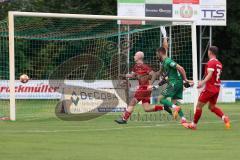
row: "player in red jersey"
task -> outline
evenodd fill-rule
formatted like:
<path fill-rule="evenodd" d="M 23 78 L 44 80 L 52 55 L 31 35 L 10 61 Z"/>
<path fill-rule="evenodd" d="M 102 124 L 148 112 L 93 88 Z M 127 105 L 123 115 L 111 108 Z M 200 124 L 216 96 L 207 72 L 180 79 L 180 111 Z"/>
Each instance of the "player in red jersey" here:
<path fill-rule="evenodd" d="M 198 84 L 198 88 L 204 87 L 202 86 L 205 85 L 205 87 L 202 91 L 199 97 L 194 116 L 194 119 L 192 123 L 186 123 L 184 126 L 187 128 L 192 129 L 196 129 L 197 125 L 202 113 L 202 108 L 203 108 L 205 104 L 209 102 L 209 110 L 214 113 L 223 120 L 227 129 L 231 128 L 230 127 L 230 121 L 228 116 L 226 116 L 220 108 L 216 106 L 217 100 L 219 94 L 221 81 L 220 79 L 221 73 L 223 68 L 221 63 L 216 57 L 216 56 L 218 52 L 218 48 L 215 46 L 211 46 L 208 50 L 208 54 L 209 60 L 205 67 L 205 76 L 204 80 L 200 81 Z"/>
<path fill-rule="evenodd" d="M 146 112 L 154 112 L 159 111 L 164 109 L 164 107 L 159 105 L 150 105 L 150 101 L 152 86 L 153 83 L 156 78 L 155 77 L 156 75 L 152 69 L 146 64 L 143 63 L 144 53 L 140 51 L 137 51 L 134 57 L 135 64 L 132 70 L 132 73 L 125 76 L 128 78 L 136 78 L 138 79 L 139 85 L 136 91 L 135 92 L 134 96 L 131 100 L 129 105 L 124 113 L 123 113 L 121 118 L 117 120 L 114 121 L 118 123 L 119 124 L 126 124 L 129 118 L 134 110 L 134 106 L 135 107 L 137 103 L 141 101 L 143 107 Z M 151 80 L 150 78 L 151 76 Z"/>

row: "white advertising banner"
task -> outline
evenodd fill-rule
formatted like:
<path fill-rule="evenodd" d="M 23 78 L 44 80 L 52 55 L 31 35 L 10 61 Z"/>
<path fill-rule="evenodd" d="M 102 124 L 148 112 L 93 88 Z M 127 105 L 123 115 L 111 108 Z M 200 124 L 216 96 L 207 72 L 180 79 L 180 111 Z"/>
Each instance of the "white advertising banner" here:
<path fill-rule="evenodd" d="M 141 3 L 119 3 L 118 6 L 118 10 L 119 14 L 117 15 L 122 16 L 137 16 L 144 17 L 145 15 L 145 5 Z"/>
<path fill-rule="evenodd" d="M 93 82 L 88 82 L 80 80 L 51 81 L 45 80 L 31 80 L 27 83 L 22 83 L 19 81 L 15 81 L 15 95 L 16 99 L 60 99 L 64 105 L 65 111 L 71 114 L 74 114 L 90 112 L 120 112 L 124 111 L 127 106 L 126 101 L 126 94 L 125 89 L 117 88 L 117 84 L 116 81 L 100 80 Z M 2 80 L 0 83 L 0 99 L 9 99 L 9 94 L 10 90 L 8 85 L 8 81 Z"/>
<path fill-rule="evenodd" d="M 19 81 L 16 81 L 15 84 L 15 93 L 16 99 L 60 99 L 61 97 L 61 93 L 56 92 L 59 87 L 50 87 L 48 80 L 30 80 L 29 82 L 24 84 Z M 1 80 L 0 83 L 0 99 L 9 99 L 9 94 L 10 90 L 8 85 L 8 81 L 6 80 Z"/>
<path fill-rule="evenodd" d="M 173 0 L 173 18 L 181 18 L 192 19 L 196 19 L 196 21 L 199 17 L 199 0 Z"/>
<path fill-rule="evenodd" d="M 198 25 L 218 26 L 226 26 L 226 16 L 227 12 L 226 7 L 226 0 L 210 0 L 212 1 L 206 0 L 201 0 L 200 7 L 200 14 L 199 18 L 197 22 Z"/>
<path fill-rule="evenodd" d="M 118 16 L 130 16 L 145 17 L 145 0 L 119 0 L 118 3 Z M 118 24 L 145 24 L 143 23 L 145 22 L 137 20 L 139 21 L 124 20 L 120 20 L 122 21 L 118 21 Z"/>
<path fill-rule="evenodd" d="M 221 88 L 220 93 L 218 98 L 218 102 L 231 103 L 237 102 L 236 101 L 236 89 L 234 88 Z M 187 88 L 189 89 L 185 89 L 183 95 L 183 103 L 193 103 L 194 101 L 194 92 L 192 88 Z M 202 90 L 199 90 L 199 94 L 201 91 Z"/>
<path fill-rule="evenodd" d="M 66 112 L 72 114 L 76 114 L 90 112 L 122 112 L 125 110 L 127 106 L 126 101 L 125 90 L 121 89 L 107 89 L 109 88 L 93 90 L 89 89 L 85 90 L 77 89 L 71 88 L 73 89 L 68 89 L 67 93 L 64 93 L 64 100 L 69 100 L 72 102 L 66 107 L 65 108 Z M 119 96 L 122 95 L 121 97 Z"/>
<path fill-rule="evenodd" d="M 197 95 L 194 95 L 194 90 L 191 88 L 186 88 L 188 89 L 184 89 L 183 96 L 183 103 L 194 103 L 194 97 Z"/>
<path fill-rule="evenodd" d="M 100 80 L 90 83 L 84 81 L 78 80 L 70 80 L 64 81 L 65 88 L 63 90 L 60 84 L 58 85 L 50 86 L 48 80 L 30 80 L 28 83 L 24 84 L 18 81 L 15 82 L 16 99 L 69 99 L 69 96 L 77 97 L 83 100 L 90 100 L 95 99 L 94 103 L 98 103 L 107 97 L 110 101 L 111 100 L 117 97 L 119 100 L 119 104 L 123 105 L 126 97 L 125 94 L 126 94 L 124 89 L 116 89 L 115 82 L 108 80 Z M 218 101 L 221 102 L 235 102 L 236 96 L 236 88 L 221 88 L 221 90 Z M 0 99 L 9 99 L 9 92 L 8 81 L 4 80 L 0 80 Z M 194 99 L 194 94 L 193 89 L 189 88 L 184 90 L 183 99 L 183 103 L 193 103 Z M 96 92 L 97 91 L 103 92 L 103 94 Z M 131 82 L 133 87 L 135 83 Z M 81 101 L 81 103 L 85 103 L 86 102 Z M 90 104 L 93 104 L 92 100 Z M 73 91 L 75 92 L 73 95 Z M 110 95 L 106 93 L 112 94 Z"/>
<path fill-rule="evenodd" d="M 218 102 L 223 102 L 227 103 L 236 102 L 236 89 L 234 88 L 221 88 L 221 90 L 218 98 Z"/>
<path fill-rule="evenodd" d="M 188 19 L 193 19 L 197 21 L 197 25 L 218 26 L 226 26 L 227 8 L 227 0 L 118 0 L 118 16 L 125 16 L 158 17 L 168 17 Z M 140 24 L 142 23 L 137 22 Z"/>
<path fill-rule="evenodd" d="M 97 89 L 108 88 L 112 88 L 110 89 L 116 88 L 116 81 L 104 80 L 98 80 L 93 82 L 89 82 L 81 80 L 74 80 L 56 81 L 52 81 L 52 85 L 50 85 L 48 80 L 31 80 L 27 83 L 22 83 L 16 79 L 15 83 L 15 87 L 16 99 L 60 99 L 62 98 L 62 94 L 64 91 L 64 89 L 74 88 L 78 89 L 82 87 L 82 88 Z M 9 93 L 10 91 L 7 80 L 0 80 L 0 99 L 9 99 Z"/>

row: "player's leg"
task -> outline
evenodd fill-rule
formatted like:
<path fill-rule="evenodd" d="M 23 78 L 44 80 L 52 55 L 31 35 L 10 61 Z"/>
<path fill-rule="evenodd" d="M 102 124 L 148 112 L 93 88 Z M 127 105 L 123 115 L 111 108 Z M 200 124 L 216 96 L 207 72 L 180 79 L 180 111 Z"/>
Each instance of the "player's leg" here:
<path fill-rule="evenodd" d="M 145 90 L 139 87 L 136 91 L 135 90 L 134 96 L 131 100 L 127 108 L 123 113 L 120 119 L 114 121 L 120 124 L 126 124 L 132 113 L 136 105 L 139 101 L 141 101 L 144 96 L 143 95 L 143 94 L 148 92 L 143 91 Z"/>
<path fill-rule="evenodd" d="M 230 121 L 229 117 L 225 115 L 223 111 L 217 106 L 216 106 L 218 95 L 218 93 L 214 95 L 209 102 L 209 110 L 214 113 L 220 118 L 224 121 L 226 128 L 229 129 L 230 127 Z"/>
<path fill-rule="evenodd" d="M 171 115 L 173 115 L 172 111 L 170 106 L 168 106 L 164 105 L 163 107 L 163 111 L 164 110 L 170 114 Z M 158 96 L 154 95 L 153 100 L 153 104 L 155 104 L 156 105 L 158 101 Z"/>
<path fill-rule="evenodd" d="M 167 106 L 168 105 L 164 105 L 164 110 L 170 114 L 171 115 L 173 115 L 171 107 Z"/>
<path fill-rule="evenodd" d="M 193 122 L 189 124 L 187 123 L 183 124 L 184 127 L 187 128 L 195 130 L 197 126 L 198 122 L 201 117 L 202 113 L 202 109 L 206 103 L 210 100 L 211 96 L 212 96 L 211 93 L 205 90 L 203 90 L 200 95 L 198 101 L 195 112 L 194 117 L 194 118 Z"/>
<path fill-rule="evenodd" d="M 145 92 L 141 99 L 142 103 L 142 107 L 144 108 L 145 112 L 155 112 L 160 111 L 164 109 L 164 107 L 160 105 L 151 105 L 150 102 L 151 92 Z"/>
<path fill-rule="evenodd" d="M 165 98 L 167 98 L 167 96 L 163 96 L 163 92 L 162 89 L 159 89 L 157 90 L 161 92 L 156 93 L 155 91 L 155 94 L 153 98 L 153 104 L 160 104 L 161 102 L 159 102 Z M 171 107 L 172 109 L 171 103 L 168 103 L 168 101 L 163 103 L 162 103 L 165 111 L 169 113 L 171 115 L 173 115 L 172 111 Z"/>
<path fill-rule="evenodd" d="M 186 128 L 194 130 L 197 128 L 197 124 L 199 120 L 201 117 L 202 113 L 202 109 L 206 103 L 205 103 L 198 101 L 196 108 L 195 114 L 194 115 L 194 119 L 192 123 L 183 123 L 182 125 Z"/>
<path fill-rule="evenodd" d="M 138 100 L 134 97 L 130 102 L 128 107 L 127 108 L 123 113 L 120 119 L 115 120 L 116 123 L 121 124 L 126 124 L 131 115 L 134 110 L 135 107 L 138 102 Z"/>
<path fill-rule="evenodd" d="M 179 81 L 174 84 L 169 83 L 169 84 L 166 88 L 166 89 L 162 91 L 162 95 L 161 95 L 158 97 L 158 101 L 166 106 L 170 107 L 174 109 L 174 113 L 173 115 L 174 119 L 176 119 L 178 115 L 178 113 L 181 109 L 181 108 L 173 103 L 166 98 L 169 97 L 170 97 L 174 99 L 182 99 L 182 92 L 181 87 L 183 87 L 182 82 Z"/>
<path fill-rule="evenodd" d="M 179 99 L 183 99 L 183 86 L 182 82 L 177 82 L 174 89 L 174 94 L 172 98 L 173 105 L 174 103 L 176 106 L 180 106 L 180 103 L 178 101 Z M 180 109 L 176 111 L 179 111 L 173 114 L 177 117 L 179 115 L 181 117 L 181 121 L 182 123 L 186 123 L 186 117 L 185 119 L 184 114 L 181 108 L 178 108 Z"/>
<path fill-rule="evenodd" d="M 182 124 L 187 122 L 187 121 L 181 108 L 178 113 L 178 114 L 181 118 L 181 122 Z M 172 103 L 178 106 L 180 106 L 180 102 L 179 104 L 178 99 L 174 99 L 176 98 L 172 99 Z"/>
<path fill-rule="evenodd" d="M 178 112 L 180 109 L 180 107 L 176 105 L 167 99 L 167 97 L 171 97 L 173 96 L 169 94 L 165 94 L 163 95 L 159 95 L 157 100 L 159 104 L 160 103 L 163 104 L 166 111 L 167 111 L 168 108 L 172 108 L 176 111 L 174 112 Z M 174 116 L 174 120 L 175 119 L 178 117 L 176 115 L 172 115 Z M 167 96 L 164 96 L 165 95 Z M 170 114 L 170 111 L 169 112 Z"/>
<path fill-rule="evenodd" d="M 142 107 L 144 108 L 145 112 L 155 112 L 164 110 L 164 107 L 160 105 L 151 105 L 150 103 L 150 99 L 148 103 L 148 101 L 142 101 Z"/>

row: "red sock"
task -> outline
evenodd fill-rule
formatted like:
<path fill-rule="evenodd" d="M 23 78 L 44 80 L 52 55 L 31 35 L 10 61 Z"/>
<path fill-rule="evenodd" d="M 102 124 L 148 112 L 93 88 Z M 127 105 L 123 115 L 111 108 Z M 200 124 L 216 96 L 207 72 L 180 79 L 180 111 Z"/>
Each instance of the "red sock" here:
<path fill-rule="evenodd" d="M 131 115 L 131 113 L 127 111 L 125 111 L 122 116 L 123 119 L 127 121 Z"/>
<path fill-rule="evenodd" d="M 154 111 L 159 111 L 164 109 L 163 106 L 156 105 L 154 108 Z"/>
<path fill-rule="evenodd" d="M 223 111 L 219 108 L 215 106 L 215 107 L 210 110 L 218 116 L 218 117 L 222 118 L 223 114 L 224 115 Z"/>
<path fill-rule="evenodd" d="M 202 109 L 197 108 L 195 113 L 194 116 L 194 123 L 197 124 L 202 114 Z"/>

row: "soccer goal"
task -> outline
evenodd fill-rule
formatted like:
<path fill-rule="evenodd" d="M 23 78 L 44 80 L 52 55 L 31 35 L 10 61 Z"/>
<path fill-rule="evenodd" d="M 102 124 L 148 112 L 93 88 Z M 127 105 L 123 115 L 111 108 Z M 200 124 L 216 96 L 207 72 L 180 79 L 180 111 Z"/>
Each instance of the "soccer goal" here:
<path fill-rule="evenodd" d="M 56 112 L 71 114 L 76 114 L 84 112 L 116 112 L 124 110 L 129 94 L 129 86 L 123 87 L 119 82 L 121 75 L 126 74 L 134 63 L 133 56 L 136 51 L 143 51 L 145 54 L 145 60 L 156 72 L 160 66 L 155 54 L 156 48 L 160 47 L 162 43 L 162 37 L 160 27 L 165 26 L 167 30 L 169 39 L 169 49 L 168 53 L 175 61 L 183 66 L 186 70 L 188 78 L 197 82 L 197 57 L 196 34 L 196 25 L 194 20 L 188 19 L 163 18 L 153 17 L 129 17 L 94 15 L 68 14 L 50 13 L 16 12 L 9 12 L 8 21 L 4 21 L 0 23 L 0 93 L 0 113 L 2 117 L 4 116 L 8 117 L 12 120 L 30 118 L 52 118 L 56 117 Z M 188 103 L 193 103 L 198 91 L 194 88 L 185 93 L 184 100 Z M 20 83 L 19 78 L 22 74 L 27 74 L 31 79 L 26 83 Z M 138 21 L 142 23 L 134 23 Z"/>

